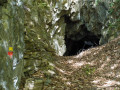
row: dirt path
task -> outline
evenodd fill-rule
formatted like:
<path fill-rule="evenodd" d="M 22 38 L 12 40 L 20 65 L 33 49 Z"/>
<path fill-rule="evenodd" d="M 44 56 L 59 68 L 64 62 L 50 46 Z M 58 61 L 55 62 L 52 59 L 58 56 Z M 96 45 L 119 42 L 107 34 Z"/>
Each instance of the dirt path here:
<path fill-rule="evenodd" d="M 49 81 L 46 81 L 50 84 L 46 84 L 44 83 L 40 84 L 40 80 L 41 82 L 43 81 L 39 78 L 42 77 L 41 71 L 36 72 L 31 79 L 34 81 L 34 87 L 31 89 L 23 89 L 26 90 L 120 90 L 120 37 L 118 37 L 118 38 L 109 43 L 102 46 L 97 47 L 84 51 L 81 53 L 75 56 L 65 57 L 56 57 L 56 61 L 55 61 L 52 63 L 55 69 L 52 71 L 50 71 L 52 74 Z M 26 86 L 27 88 L 27 83 Z M 45 76 L 44 77 L 45 79 Z"/>

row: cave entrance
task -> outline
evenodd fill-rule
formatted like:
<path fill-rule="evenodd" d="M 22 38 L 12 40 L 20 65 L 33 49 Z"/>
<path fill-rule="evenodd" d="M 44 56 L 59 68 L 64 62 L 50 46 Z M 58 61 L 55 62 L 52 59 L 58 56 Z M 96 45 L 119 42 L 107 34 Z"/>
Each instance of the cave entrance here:
<path fill-rule="evenodd" d="M 72 21 L 71 22 L 70 17 L 66 16 L 64 16 L 66 25 L 65 32 L 65 39 L 66 51 L 63 56 L 69 56 L 76 55 L 81 52 L 92 47 L 98 46 L 99 45 L 99 41 L 101 36 L 100 35 L 96 35 L 93 33 L 87 30 L 87 28 L 85 24 L 80 25 L 79 22 L 80 21 Z M 77 27 L 79 28 L 76 28 Z"/>
<path fill-rule="evenodd" d="M 73 40 L 70 38 L 65 37 L 66 51 L 64 54 L 64 56 L 69 56 L 76 55 L 81 52 L 88 49 L 99 45 L 99 40 L 100 40 L 97 36 L 93 35 L 88 35 L 86 36 L 80 40 L 77 41 Z"/>

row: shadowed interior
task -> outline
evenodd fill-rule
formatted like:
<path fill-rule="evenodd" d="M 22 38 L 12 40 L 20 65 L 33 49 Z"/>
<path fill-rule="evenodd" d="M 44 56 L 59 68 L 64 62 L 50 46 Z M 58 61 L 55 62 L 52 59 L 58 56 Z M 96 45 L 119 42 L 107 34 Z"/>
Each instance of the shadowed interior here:
<path fill-rule="evenodd" d="M 73 31 L 73 34 L 71 36 L 67 34 L 70 34 L 72 29 L 74 29 L 72 28 L 76 26 L 74 25 L 79 23 L 79 21 L 71 21 L 69 17 L 67 16 L 65 16 L 66 29 L 65 34 L 65 38 L 66 52 L 65 51 L 64 56 L 70 56 L 75 55 L 81 52 L 82 51 L 92 47 L 98 46 L 99 45 L 100 35 L 98 36 L 94 35 L 92 32 L 88 31 L 85 25 L 86 24 L 83 24 L 79 26 L 79 30 L 76 32 L 77 31 Z"/>

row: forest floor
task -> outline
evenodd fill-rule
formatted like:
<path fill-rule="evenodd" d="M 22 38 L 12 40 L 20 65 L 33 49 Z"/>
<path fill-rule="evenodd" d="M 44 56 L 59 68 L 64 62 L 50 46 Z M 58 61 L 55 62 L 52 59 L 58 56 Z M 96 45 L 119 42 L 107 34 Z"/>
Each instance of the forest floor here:
<path fill-rule="evenodd" d="M 30 85 L 26 85 L 26 87 L 29 86 L 29 89 L 23 89 L 26 90 L 120 90 L 120 37 L 117 38 L 110 42 L 101 46 L 100 46 L 86 50 L 75 56 L 56 57 L 56 60 L 51 64 L 54 66 L 54 70 L 52 71 L 50 71 L 52 75 L 48 78 L 51 78 L 46 82 L 48 83 L 42 83 L 42 85 L 40 85 L 41 79 L 38 78 L 45 78 L 41 72 L 40 70 L 35 73 L 32 76 L 32 80 L 34 77 L 34 85 L 32 89 L 30 89 Z"/>

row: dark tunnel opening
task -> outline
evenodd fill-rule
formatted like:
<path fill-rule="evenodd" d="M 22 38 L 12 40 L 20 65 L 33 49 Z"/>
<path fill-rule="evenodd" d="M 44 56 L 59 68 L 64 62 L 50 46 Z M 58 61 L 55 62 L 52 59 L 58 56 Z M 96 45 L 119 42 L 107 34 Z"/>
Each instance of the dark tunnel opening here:
<path fill-rule="evenodd" d="M 65 17 L 66 27 L 65 35 L 65 39 L 66 51 L 63 56 L 71 56 L 76 55 L 81 52 L 88 49 L 99 45 L 100 35 L 97 36 L 92 33 L 93 32 L 88 31 L 85 25 L 86 24 L 84 24 L 80 26 L 80 30 L 82 30 L 83 37 L 82 37 L 80 32 L 75 33 L 74 31 L 75 34 L 72 34 L 70 38 L 70 35 L 68 35 L 70 31 L 70 26 L 72 30 L 72 27 L 74 27 L 74 25 L 79 21 L 75 22 L 72 21 L 68 18 L 70 17 Z M 78 38 L 81 37 L 83 38 Z M 76 39 L 73 39 L 74 38 Z"/>
<path fill-rule="evenodd" d="M 64 56 L 69 56 L 76 55 L 81 52 L 88 49 L 99 45 L 99 41 L 100 39 L 96 36 L 95 35 L 91 36 L 87 35 L 89 36 L 85 36 L 85 37 L 78 41 L 73 40 L 69 38 L 65 38 L 66 49 L 66 53 L 65 51 Z"/>

